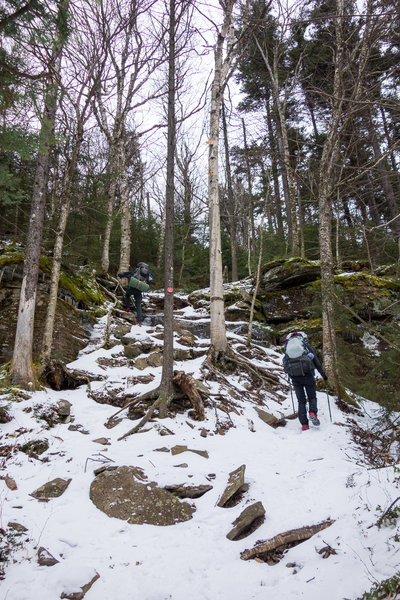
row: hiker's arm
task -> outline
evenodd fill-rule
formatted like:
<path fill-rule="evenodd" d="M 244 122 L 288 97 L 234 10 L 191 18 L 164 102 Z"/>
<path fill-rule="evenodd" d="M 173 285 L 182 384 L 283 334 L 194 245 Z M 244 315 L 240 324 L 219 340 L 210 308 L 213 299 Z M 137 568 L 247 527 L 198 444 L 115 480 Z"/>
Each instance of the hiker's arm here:
<path fill-rule="evenodd" d="M 118 277 L 121 278 L 126 278 L 131 277 L 131 272 L 120 272 L 122 273 L 118 273 Z"/>
<path fill-rule="evenodd" d="M 327 376 L 319 360 L 313 347 L 309 346 L 308 348 L 313 355 L 313 359 L 312 360 L 316 368 L 320 374 L 322 378 L 326 381 L 327 380 Z"/>

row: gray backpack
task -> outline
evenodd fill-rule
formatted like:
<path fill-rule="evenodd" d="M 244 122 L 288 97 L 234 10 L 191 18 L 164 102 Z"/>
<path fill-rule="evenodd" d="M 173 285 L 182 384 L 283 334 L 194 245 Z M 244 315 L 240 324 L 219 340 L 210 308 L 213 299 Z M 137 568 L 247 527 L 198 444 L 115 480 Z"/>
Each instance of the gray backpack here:
<path fill-rule="evenodd" d="M 307 339 L 305 335 L 300 332 L 292 333 L 285 342 L 285 369 L 290 377 L 294 377 L 307 375 L 314 372 L 314 366 L 312 360 L 308 357 L 309 350 L 307 344 Z"/>

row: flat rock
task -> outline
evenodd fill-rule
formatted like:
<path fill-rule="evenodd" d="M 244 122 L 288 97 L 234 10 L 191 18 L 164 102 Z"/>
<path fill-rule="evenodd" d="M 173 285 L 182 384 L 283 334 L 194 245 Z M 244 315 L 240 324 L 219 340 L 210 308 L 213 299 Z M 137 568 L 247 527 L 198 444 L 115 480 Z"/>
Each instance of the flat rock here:
<path fill-rule="evenodd" d="M 167 491 L 176 495 L 180 498 L 186 498 L 193 499 L 198 498 L 202 496 L 214 487 L 210 485 L 186 486 L 188 485 L 168 485 L 164 487 Z"/>
<path fill-rule="evenodd" d="M 257 407 L 255 407 L 255 409 L 260 419 L 268 425 L 275 429 L 278 427 L 281 427 L 286 425 L 286 421 L 284 417 L 279 418 Z"/>
<path fill-rule="evenodd" d="M 20 524 L 17 522 L 9 522 L 8 525 L 8 527 L 17 533 L 21 534 L 27 532 L 28 530 L 26 527 L 21 524 Z"/>
<path fill-rule="evenodd" d="M 98 578 L 99 580 L 100 575 L 96 572 L 92 579 L 86 584 L 81 587 L 80 591 L 74 592 L 64 592 L 60 595 L 61 599 L 74 600 L 82 600 L 86 594 L 97 580 Z"/>
<path fill-rule="evenodd" d="M 106 471 L 98 475 L 91 484 L 90 491 L 90 497 L 97 508 L 109 516 L 125 520 L 131 524 L 151 524 L 159 526 L 173 525 L 191 519 L 196 509 L 189 504 L 181 501 L 163 488 L 159 488 L 156 483 L 140 483 L 137 479 L 137 471 L 134 467 L 122 466 L 113 471 Z"/>
<path fill-rule="evenodd" d="M 47 567 L 53 566 L 59 562 L 46 548 L 42 547 L 40 547 L 37 552 L 38 558 L 38 564 L 41 566 L 49 566 Z"/>
<path fill-rule="evenodd" d="M 208 453 L 207 451 L 191 449 L 186 446 L 182 445 L 177 445 L 171 448 L 171 454 L 173 455 L 177 455 L 187 451 L 190 452 L 197 454 L 203 457 L 208 459 L 209 457 Z"/>
<path fill-rule="evenodd" d="M 241 465 L 240 467 L 230 473 L 228 480 L 228 484 L 223 493 L 220 499 L 217 504 L 220 507 L 225 507 L 233 498 L 237 494 L 244 490 L 245 485 L 244 480 L 244 475 L 246 467 L 245 465 Z"/>
<path fill-rule="evenodd" d="M 54 498 L 59 497 L 65 492 L 69 485 L 72 479 L 67 479 L 57 478 L 43 485 L 33 492 L 30 495 L 36 498 Z"/>
<path fill-rule="evenodd" d="M 232 541 L 242 539 L 250 534 L 261 525 L 264 520 L 265 510 L 261 502 L 257 502 L 244 509 L 237 519 L 233 522 L 234 528 L 225 536 Z"/>

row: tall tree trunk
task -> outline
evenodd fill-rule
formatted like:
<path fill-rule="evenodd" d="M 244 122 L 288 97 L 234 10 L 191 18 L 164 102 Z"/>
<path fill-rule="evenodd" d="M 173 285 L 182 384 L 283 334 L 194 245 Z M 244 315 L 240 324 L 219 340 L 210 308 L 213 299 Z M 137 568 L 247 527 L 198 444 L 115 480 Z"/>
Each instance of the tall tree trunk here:
<path fill-rule="evenodd" d="M 397 199 L 394 191 L 387 166 L 386 160 L 383 156 L 380 147 L 373 122 L 371 112 L 369 115 L 369 130 L 371 143 L 376 161 L 378 171 L 381 179 L 382 185 L 385 195 L 386 201 L 389 211 L 390 221 L 391 219 L 390 227 L 394 238 L 400 242 L 400 203 Z"/>
<path fill-rule="evenodd" d="M 71 193 L 71 186 L 77 163 L 83 136 L 82 130 L 79 130 L 77 136 L 76 143 L 66 169 L 61 192 L 60 212 L 56 232 L 56 236 L 53 251 L 52 267 L 50 281 L 50 287 L 46 318 L 42 340 L 41 357 L 41 362 L 43 366 L 50 359 L 51 355 L 57 300 L 63 248 L 64 238 L 69 213 Z"/>
<path fill-rule="evenodd" d="M 279 147 L 282 163 L 282 179 L 285 196 L 288 223 L 290 248 L 292 255 L 298 254 L 299 247 L 295 187 L 293 170 L 291 164 L 289 143 L 285 113 L 285 106 L 286 102 L 283 104 L 280 97 L 279 82 L 279 75 L 278 54 L 275 50 L 272 60 L 268 54 L 267 50 L 264 50 L 256 37 L 255 39 L 256 43 L 267 69 L 270 79 L 276 117 L 278 146 Z"/>
<path fill-rule="evenodd" d="M 282 210 L 280 196 L 279 181 L 276 158 L 278 154 L 276 146 L 275 136 L 273 128 L 273 123 L 269 101 L 267 100 L 266 104 L 268 135 L 270 147 L 271 155 L 273 157 L 272 164 L 272 175 L 274 186 L 274 215 L 276 219 L 278 236 L 284 239 L 285 235 L 282 217 Z"/>
<path fill-rule="evenodd" d="M 118 163 L 116 153 L 110 149 L 111 157 L 111 161 L 109 173 L 109 183 L 107 195 L 106 216 L 106 222 L 103 241 L 101 264 L 102 273 L 107 274 L 109 270 L 110 261 L 109 257 L 110 249 L 111 232 L 113 223 L 113 219 L 114 205 L 117 181 Z"/>
<path fill-rule="evenodd" d="M 228 207 L 227 205 L 228 215 L 228 221 L 230 241 L 231 251 L 231 281 L 238 281 L 237 243 L 235 209 L 235 201 L 233 192 L 231 168 L 229 150 L 228 135 L 224 101 L 222 104 L 222 117 L 224 141 L 225 159 L 226 167 L 227 187 Z"/>
<path fill-rule="evenodd" d="M 129 190 L 127 169 L 126 160 L 125 144 L 122 142 L 120 150 L 119 166 L 120 166 L 119 184 L 121 203 L 120 209 L 121 217 L 121 234 L 120 255 L 119 272 L 128 271 L 130 266 L 131 234 L 131 215 L 129 203 Z"/>
<path fill-rule="evenodd" d="M 62 49 L 65 37 L 59 31 L 51 61 L 50 74 L 47 86 L 39 142 L 38 157 L 32 195 L 31 211 L 26 246 L 15 340 L 13 356 L 9 372 L 11 381 L 28 389 L 36 388 L 36 379 L 32 361 L 33 341 L 36 297 L 44 218 L 46 199 L 46 192 L 49 176 L 51 150 L 54 145 L 54 128 L 57 104 L 58 86 L 56 82 L 60 69 Z M 67 3 L 63 2 L 59 10 L 66 11 Z"/>
<path fill-rule="evenodd" d="M 252 185 L 250 163 L 249 156 L 249 152 L 247 142 L 247 134 L 244 120 L 242 117 L 242 124 L 244 143 L 246 171 L 248 185 L 249 203 L 249 211 L 248 209 L 250 228 L 251 256 L 255 265 L 256 253 L 255 231 L 254 212 L 254 205 Z M 252 271 L 251 262 L 249 259 L 249 275 Z"/>
<path fill-rule="evenodd" d="M 160 407 L 159 412 L 161 419 L 166 417 L 169 404 L 173 397 L 173 335 L 174 275 L 173 252 L 174 246 L 173 242 L 174 228 L 174 163 L 176 144 L 175 96 L 176 90 L 175 75 L 176 71 L 175 60 L 175 31 L 176 25 L 175 0 L 170 0 L 169 9 L 169 46 L 168 77 L 168 123 L 167 146 L 167 167 L 166 200 L 165 254 L 164 285 L 164 337 L 162 374 L 160 388 Z"/>

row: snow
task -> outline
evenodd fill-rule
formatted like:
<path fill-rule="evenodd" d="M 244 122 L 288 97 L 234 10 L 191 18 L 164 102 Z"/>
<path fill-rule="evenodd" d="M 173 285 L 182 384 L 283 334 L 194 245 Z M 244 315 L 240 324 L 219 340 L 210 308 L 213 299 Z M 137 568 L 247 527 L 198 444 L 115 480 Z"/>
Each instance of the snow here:
<path fill-rule="evenodd" d="M 47 389 L 30 394 L 30 398 L 8 405 L 14 420 L 1 426 L 0 445 L 22 444 L 35 439 L 47 439 L 50 448 L 37 460 L 17 451 L 5 463 L 0 475 L 13 477 L 19 489 L 9 490 L 4 480 L 0 481 L 1 528 L 6 529 L 9 522 L 17 522 L 28 528 L 21 548 L 14 550 L 1 583 L 1 600 L 54 600 L 64 593 L 78 591 L 96 575 L 100 576 L 86 595 L 85 600 L 185 600 L 189 597 L 204 600 L 272 600 L 299 598 L 318 600 L 356 599 L 375 582 L 390 577 L 398 570 L 400 545 L 393 540 L 395 528 L 371 526 L 379 519 L 378 504 L 384 511 L 399 494 L 394 466 L 372 470 L 351 437 L 347 416 L 341 412 L 331 397 L 332 423 L 325 393 L 317 393 L 321 426 L 302 433 L 298 420 L 288 420 L 286 426 L 274 430 L 259 419 L 253 403 L 237 400 L 238 413 L 229 413 L 234 425 L 223 436 L 215 432 L 215 408 L 206 408 L 206 422 L 191 421 L 186 413 L 145 426 L 148 430 L 117 441 L 133 424 L 125 418 L 113 429 L 105 429 L 104 424 L 117 408 L 94 402 L 88 395 L 89 385 L 74 390 L 57 392 Z M 193 502 L 197 508 L 191 520 L 171 526 L 133 525 L 107 516 L 96 508 L 88 496 L 94 469 L 104 464 L 138 466 L 161 487 L 167 484 L 213 484 L 213 489 Z M 136 384 L 133 391 L 140 393 L 158 386 L 162 368 L 149 368 L 139 372 L 135 368 L 99 366 L 96 359 L 120 354 L 122 345 L 105 351 L 92 344 L 90 352 L 86 349 L 70 366 L 104 378 L 90 383 L 90 388 L 119 387 L 129 391 L 131 377 L 152 373 L 155 379 L 149 384 Z M 335 524 L 289 550 L 277 565 L 240 560 L 240 552 L 289 529 L 320 523 L 330 517 Z M 265 521 L 253 534 L 237 542 L 225 538 L 243 508 L 260 500 L 267 511 Z M 88 435 L 68 429 L 69 424 L 59 424 L 47 430 L 30 408 L 55 405 L 61 399 L 71 402 L 74 422 L 89 431 Z M 245 463 L 245 479 L 250 488 L 237 507 L 221 508 L 216 505 L 227 484 L 229 473 Z M 36 489 L 56 477 L 73 479 L 63 496 L 42 502 L 29 495 Z M 276 415 L 293 413 L 291 395 L 282 392 L 282 403 L 278 403 L 266 392 L 264 409 Z M 265 360 L 251 361 L 282 375 L 280 350 L 264 348 Z M 186 444 L 190 449 L 207 450 L 209 459 L 191 452 L 176 455 L 154 451 L 161 446 L 171 447 Z M 367 401 L 363 403 L 365 417 L 350 416 L 364 426 L 374 423 L 380 407 Z M 60 562 L 51 567 L 37 565 L 37 551 L 42 545 Z M 200 370 L 203 357 L 180 363 L 175 366 L 200 378 Z M 130 335 L 136 339 L 151 338 L 154 328 L 133 326 Z M 337 552 L 325 559 L 316 551 L 329 544 Z M 247 387 L 237 374 L 229 379 L 239 392 Z M 159 423 L 173 431 L 175 435 L 159 437 Z M 206 384 L 215 393 L 221 393 L 221 384 L 210 380 Z M 183 310 L 185 317 L 205 316 L 204 311 Z M 92 440 L 106 436 L 111 444 L 103 447 Z M 99 343 L 105 320 L 100 321 L 95 338 Z M 203 426 L 210 432 L 206 438 L 199 436 Z M 246 339 L 231 334 L 233 344 Z M 220 411 L 219 420 L 229 418 Z M 185 462 L 189 467 L 176 467 Z"/>

